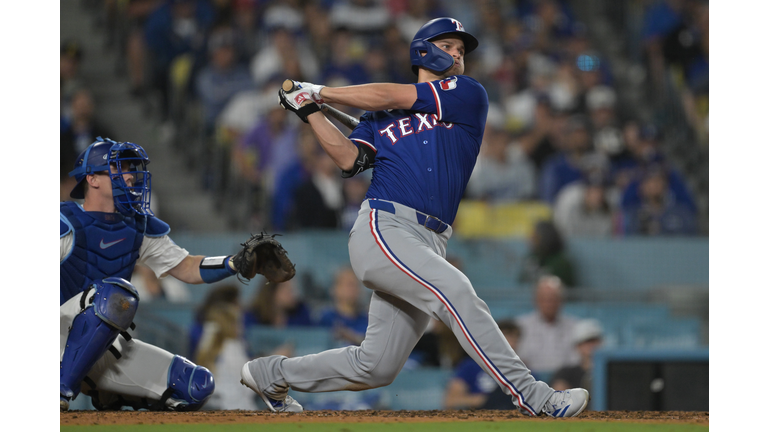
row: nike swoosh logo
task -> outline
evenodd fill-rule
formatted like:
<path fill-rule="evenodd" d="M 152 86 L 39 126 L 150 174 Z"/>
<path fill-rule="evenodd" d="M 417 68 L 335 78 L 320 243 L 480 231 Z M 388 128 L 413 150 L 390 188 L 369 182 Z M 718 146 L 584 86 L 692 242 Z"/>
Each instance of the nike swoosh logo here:
<path fill-rule="evenodd" d="M 100 248 L 102 249 L 106 249 L 120 242 L 126 239 L 124 238 L 118 240 L 106 243 L 104 243 L 103 238 L 100 243 Z"/>

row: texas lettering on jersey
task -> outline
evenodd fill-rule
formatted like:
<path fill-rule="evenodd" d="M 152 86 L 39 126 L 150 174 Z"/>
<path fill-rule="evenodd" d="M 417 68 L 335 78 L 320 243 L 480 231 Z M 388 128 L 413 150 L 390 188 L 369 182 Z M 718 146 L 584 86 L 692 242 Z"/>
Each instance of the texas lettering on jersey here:
<path fill-rule="evenodd" d="M 443 127 L 450 130 L 454 125 L 446 122 L 439 122 L 436 114 L 429 114 L 415 113 L 414 115 L 398 119 L 382 129 L 377 130 L 380 135 L 389 139 L 393 146 L 400 138 L 414 134 L 418 134 L 424 131 L 432 130 L 436 127 Z"/>

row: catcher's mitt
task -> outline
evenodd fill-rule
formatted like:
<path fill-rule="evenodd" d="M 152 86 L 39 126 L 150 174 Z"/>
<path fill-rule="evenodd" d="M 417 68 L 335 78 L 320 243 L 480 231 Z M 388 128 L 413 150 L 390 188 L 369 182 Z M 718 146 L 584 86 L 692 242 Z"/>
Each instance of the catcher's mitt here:
<path fill-rule="evenodd" d="M 232 259 L 238 273 L 238 279 L 248 281 L 260 273 L 271 283 L 279 283 L 292 279 L 295 274 L 295 266 L 287 256 L 287 252 L 278 241 L 273 238 L 277 235 L 262 234 L 252 235 L 246 242 L 241 244 L 242 248 Z"/>

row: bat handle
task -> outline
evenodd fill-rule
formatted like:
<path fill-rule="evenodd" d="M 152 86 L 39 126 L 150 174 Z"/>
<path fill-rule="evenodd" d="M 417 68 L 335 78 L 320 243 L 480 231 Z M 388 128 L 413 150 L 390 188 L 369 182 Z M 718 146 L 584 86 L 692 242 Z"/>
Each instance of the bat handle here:
<path fill-rule="evenodd" d="M 282 84 L 282 89 L 286 92 L 290 92 L 295 90 L 296 86 L 294 81 L 289 79 L 286 79 Z"/>

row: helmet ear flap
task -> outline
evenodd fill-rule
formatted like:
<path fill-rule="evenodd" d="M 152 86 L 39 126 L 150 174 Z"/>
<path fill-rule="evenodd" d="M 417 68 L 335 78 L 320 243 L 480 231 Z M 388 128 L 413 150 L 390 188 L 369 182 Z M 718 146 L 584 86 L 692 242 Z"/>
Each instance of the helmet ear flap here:
<path fill-rule="evenodd" d="M 436 45 L 429 41 L 423 40 L 415 40 L 411 43 L 410 52 L 413 72 L 418 74 L 418 67 L 421 66 L 436 72 L 442 73 L 448 70 L 453 66 L 455 61 L 451 55 L 438 48 Z"/>

